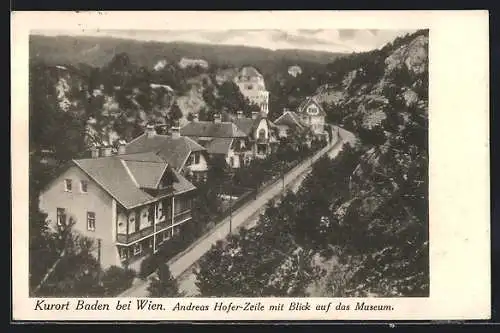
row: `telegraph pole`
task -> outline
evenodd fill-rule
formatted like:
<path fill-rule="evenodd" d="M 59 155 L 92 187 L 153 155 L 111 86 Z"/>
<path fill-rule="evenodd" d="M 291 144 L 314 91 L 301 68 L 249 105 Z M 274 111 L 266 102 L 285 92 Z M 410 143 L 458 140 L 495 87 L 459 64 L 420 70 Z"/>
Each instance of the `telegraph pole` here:
<path fill-rule="evenodd" d="M 231 169 L 230 174 L 230 202 L 229 206 L 230 211 L 229 232 L 230 234 L 232 231 L 232 204 L 233 186 L 233 172 Z"/>
<path fill-rule="evenodd" d="M 101 263 L 101 240 L 99 237 L 98 242 L 98 261 L 100 265 Z"/>
<path fill-rule="evenodd" d="M 284 162 L 282 159 L 281 163 L 281 167 L 282 179 L 282 188 L 284 194 L 285 191 L 285 177 L 284 166 Z"/>

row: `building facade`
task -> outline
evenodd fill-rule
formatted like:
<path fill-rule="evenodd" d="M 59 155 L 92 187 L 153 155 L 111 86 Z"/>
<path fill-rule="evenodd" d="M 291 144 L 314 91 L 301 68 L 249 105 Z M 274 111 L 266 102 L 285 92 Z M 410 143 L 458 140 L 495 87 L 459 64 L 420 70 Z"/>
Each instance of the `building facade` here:
<path fill-rule="evenodd" d="M 95 146 L 91 151 L 91 159 L 73 160 L 70 166 L 40 194 L 40 209 L 48 214 L 48 220 L 57 223 L 68 222 L 70 218 L 75 221 L 74 230 L 97 241 L 96 255 L 104 268 L 113 265 L 137 265 L 145 254 L 157 251 L 159 245 L 181 232 L 184 223 L 191 219 L 191 202 L 196 187 L 190 181 L 202 181 L 206 179 L 208 167 L 206 149 L 189 138 L 180 136 L 179 127 L 173 127 L 168 135 L 158 135 L 153 126 L 148 126 L 145 132 L 128 144 L 119 140 L 117 150 L 110 146 Z"/>
<path fill-rule="evenodd" d="M 238 127 L 243 132 L 247 135 L 247 145 L 250 154 L 247 158 L 264 158 L 272 153 L 278 143 L 277 132 L 277 126 L 267 118 L 267 114 L 263 113 L 253 112 L 251 118 L 244 117 L 242 112 L 238 110 L 237 116 L 234 122 Z"/>
<path fill-rule="evenodd" d="M 269 110 L 269 91 L 266 90 L 264 78 L 254 67 L 243 67 L 233 79 L 234 83 L 238 86 L 240 91 L 244 97 L 248 99 L 251 103 L 256 104 L 264 114 L 268 114 Z"/>
<path fill-rule="evenodd" d="M 325 120 L 326 114 L 321 105 L 312 97 L 308 97 L 299 105 L 297 109 L 297 113 L 301 122 L 312 131 L 312 133 L 317 135 L 321 135 L 325 133 Z"/>
<path fill-rule="evenodd" d="M 255 158 L 264 158 L 270 154 L 278 141 L 274 132 L 275 127 L 273 123 L 267 119 L 264 113 L 253 112 L 252 118 L 244 117 L 242 111 L 238 111 L 237 117 L 231 121 L 226 122 L 222 122 L 220 114 L 215 114 L 213 122 L 207 121 L 198 121 L 196 117 L 188 124 L 181 128 L 181 132 L 182 136 L 187 136 L 196 141 L 206 149 L 209 155 L 222 157 L 230 168 L 239 168 L 248 163 Z"/>
<path fill-rule="evenodd" d="M 232 168 L 239 168 L 244 162 L 240 155 L 247 150 L 247 135 L 243 132 L 232 122 L 223 122 L 220 114 L 215 114 L 213 121 L 199 121 L 196 115 L 191 122 L 182 127 L 180 131 L 182 136 L 189 137 L 205 148 L 209 156 L 213 158 L 221 158 L 226 161 L 226 164 Z"/>

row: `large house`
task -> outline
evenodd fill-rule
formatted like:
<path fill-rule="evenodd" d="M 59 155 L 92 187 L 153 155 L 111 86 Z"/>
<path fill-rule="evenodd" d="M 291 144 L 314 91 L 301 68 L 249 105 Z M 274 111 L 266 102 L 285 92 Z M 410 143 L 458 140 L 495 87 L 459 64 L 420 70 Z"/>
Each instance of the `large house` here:
<path fill-rule="evenodd" d="M 191 206 L 196 187 L 178 172 L 178 167 L 170 164 L 158 152 L 124 153 L 122 146 L 117 155 L 112 154 L 111 147 L 102 147 L 98 153 L 94 149 L 92 158 L 73 160 L 62 173 L 40 193 L 40 209 L 48 214 L 48 219 L 52 226 L 59 225 L 74 221 L 73 230 L 96 240 L 95 254 L 103 268 L 113 265 L 137 268 L 141 258 L 149 253 L 156 252 L 160 244 L 167 241 L 176 234 L 182 233 L 185 226 L 191 219 Z"/>
<path fill-rule="evenodd" d="M 328 132 L 325 126 L 325 120 L 326 114 L 321 105 L 313 97 L 308 97 L 301 102 L 297 108 L 296 112 L 285 109 L 282 115 L 274 121 L 280 130 L 280 137 L 285 137 L 291 131 L 307 129 L 313 136 L 321 138 L 328 138 Z"/>
<path fill-rule="evenodd" d="M 248 98 L 250 102 L 257 105 L 264 114 L 268 114 L 269 110 L 269 92 L 266 90 L 264 78 L 261 73 L 257 72 L 259 71 L 253 67 L 243 67 L 235 76 L 233 79 L 234 83 L 238 86 L 240 91 L 244 97 Z"/>
<path fill-rule="evenodd" d="M 196 114 L 192 121 L 181 128 L 181 135 L 188 137 L 196 141 L 205 148 L 208 154 L 213 157 L 218 156 L 222 157 L 231 168 L 239 168 L 241 163 L 239 156 L 241 151 L 246 151 L 246 134 L 239 129 L 233 122 L 222 122 L 220 114 L 214 114 L 214 121 L 199 121 Z"/>
<path fill-rule="evenodd" d="M 170 129 L 170 135 L 163 135 L 157 134 L 154 126 L 149 125 L 143 134 L 129 142 L 125 147 L 125 153 L 130 154 L 154 151 L 162 158 L 176 171 L 191 180 L 201 181 L 206 179 L 208 167 L 207 159 L 208 155 L 206 149 L 191 138 L 180 135 L 180 128 L 178 124 Z"/>
<path fill-rule="evenodd" d="M 272 150 L 272 144 L 277 141 L 274 137 L 272 130 L 273 124 L 264 116 L 255 111 L 250 119 L 243 117 L 243 113 L 239 110 L 237 118 L 232 121 L 225 122 L 221 121 L 221 114 L 214 114 L 214 121 L 199 121 L 195 115 L 193 121 L 181 128 L 181 135 L 189 137 L 195 140 L 201 145 L 205 147 L 209 155 L 214 156 L 221 156 L 231 168 L 238 168 L 247 163 L 254 158 L 263 158 L 270 154 Z"/>
<path fill-rule="evenodd" d="M 276 132 L 275 134 L 276 125 L 268 119 L 265 113 L 252 112 L 252 117 L 250 118 L 244 117 L 242 111 L 237 111 L 237 117 L 232 121 L 237 125 L 239 129 L 247 135 L 247 147 L 249 148 L 250 154 L 247 158 L 264 158 L 271 153 L 278 142 Z"/>

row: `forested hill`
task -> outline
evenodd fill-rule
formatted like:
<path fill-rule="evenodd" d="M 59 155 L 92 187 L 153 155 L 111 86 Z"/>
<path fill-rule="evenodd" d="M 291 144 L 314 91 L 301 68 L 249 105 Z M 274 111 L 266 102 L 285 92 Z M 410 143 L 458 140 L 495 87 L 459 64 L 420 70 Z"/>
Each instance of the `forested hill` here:
<path fill-rule="evenodd" d="M 345 54 L 317 51 L 284 49 L 275 51 L 263 48 L 243 46 L 215 45 L 180 42 L 171 42 L 167 43 L 161 42 L 143 41 L 106 37 L 85 37 L 63 36 L 52 37 L 33 34 L 30 38 L 30 51 L 33 60 L 40 60 L 52 65 L 63 64 L 77 65 L 81 63 L 96 67 L 102 67 L 111 61 L 116 54 L 127 53 L 134 64 L 152 69 L 159 61 L 165 60 L 169 63 L 176 63 L 183 57 L 206 60 L 211 65 L 233 67 L 239 67 L 250 64 L 257 67 L 264 73 L 271 73 L 281 66 L 301 65 L 305 63 L 326 64 Z"/>
<path fill-rule="evenodd" d="M 335 160 L 324 159 L 317 162 L 297 193 L 290 193 L 277 204 L 271 204 L 254 227 L 217 244 L 201 262 L 197 277 L 197 285 L 202 296 L 262 297 L 267 296 L 300 297 L 306 296 L 357 297 L 380 297 L 409 296 L 425 297 L 429 296 L 428 172 L 428 31 L 420 31 L 399 39 L 381 49 L 340 59 L 326 66 L 324 82 L 317 90 L 316 97 L 326 103 L 329 119 L 356 133 L 361 141 L 355 148 L 345 147 Z"/>

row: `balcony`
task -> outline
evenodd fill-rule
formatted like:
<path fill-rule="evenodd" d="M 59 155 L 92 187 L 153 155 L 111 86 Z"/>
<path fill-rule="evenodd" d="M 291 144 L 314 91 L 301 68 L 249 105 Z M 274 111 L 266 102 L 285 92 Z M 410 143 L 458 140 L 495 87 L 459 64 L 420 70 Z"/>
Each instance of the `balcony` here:
<path fill-rule="evenodd" d="M 182 212 L 175 214 L 174 219 L 174 224 L 176 224 L 182 222 L 186 220 L 191 219 L 192 216 L 191 209 L 189 209 Z"/>
<path fill-rule="evenodd" d="M 172 225 L 172 221 L 171 216 L 167 216 L 164 222 L 157 223 L 156 227 L 156 231 L 160 231 L 169 227 Z"/>
<path fill-rule="evenodd" d="M 145 228 L 136 232 L 128 234 L 117 234 L 117 242 L 124 244 L 132 243 L 133 242 L 145 237 L 149 236 L 153 234 L 153 226 L 152 226 Z"/>

